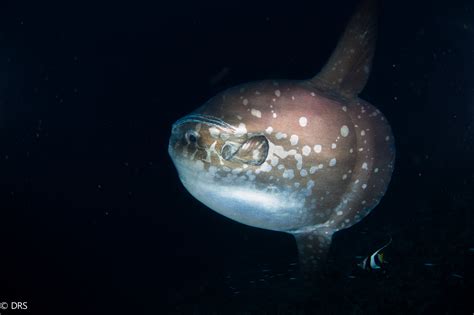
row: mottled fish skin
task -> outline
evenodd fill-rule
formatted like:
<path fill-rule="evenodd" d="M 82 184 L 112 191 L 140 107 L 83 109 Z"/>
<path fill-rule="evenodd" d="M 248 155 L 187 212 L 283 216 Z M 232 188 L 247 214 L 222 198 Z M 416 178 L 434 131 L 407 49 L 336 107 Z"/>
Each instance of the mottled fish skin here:
<path fill-rule="evenodd" d="M 182 118 L 173 125 L 169 146 L 169 153 L 178 171 L 181 181 L 191 194 L 212 209 L 234 220 L 255 227 L 291 233 L 296 237 L 302 268 L 309 273 L 318 267 L 330 245 L 333 232 L 349 227 L 363 219 L 379 202 L 385 193 L 391 177 L 395 155 L 394 140 L 389 124 L 383 114 L 371 104 L 356 96 L 365 83 L 361 85 L 359 77 L 355 89 L 344 89 L 324 79 L 332 76 L 323 74 L 310 80 L 298 81 L 282 80 L 274 81 L 270 80 L 247 83 L 229 89 L 217 95 L 191 114 Z M 368 64 L 362 63 L 365 78 L 368 76 Z M 348 82 L 338 80 L 348 86 L 355 87 Z M 355 63 L 351 58 L 346 64 Z"/>

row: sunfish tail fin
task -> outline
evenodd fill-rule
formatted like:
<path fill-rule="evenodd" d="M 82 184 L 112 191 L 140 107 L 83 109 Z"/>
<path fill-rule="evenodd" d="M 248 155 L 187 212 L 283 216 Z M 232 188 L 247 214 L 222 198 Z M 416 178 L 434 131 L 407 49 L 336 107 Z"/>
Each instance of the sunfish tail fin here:
<path fill-rule="evenodd" d="M 336 91 L 347 97 L 352 98 L 356 96 L 362 91 L 366 84 L 370 71 L 375 48 L 377 21 L 377 0 L 362 0 L 353 16 L 351 18 L 333 53 L 328 61 L 319 74 L 312 78 L 310 82 L 320 88 Z"/>
<path fill-rule="evenodd" d="M 327 256 L 331 243 L 334 230 L 324 227 L 319 227 L 314 229 L 301 231 L 292 233 L 295 237 L 298 250 L 300 269 L 306 282 L 310 282 L 324 277 L 326 270 L 326 262 Z"/>

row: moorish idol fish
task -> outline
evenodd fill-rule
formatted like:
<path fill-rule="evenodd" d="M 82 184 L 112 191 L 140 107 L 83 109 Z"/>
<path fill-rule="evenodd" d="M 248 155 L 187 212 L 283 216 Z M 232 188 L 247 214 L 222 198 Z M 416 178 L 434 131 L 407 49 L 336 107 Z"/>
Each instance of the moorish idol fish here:
<path fill-rule="evenodd" d="M 383 250 L 392 242 L 391 236 L 389 242 L 369 256 L 365 258 L 364 259 L 363 261 L 358 264 L 359 267 L 364 270 L 375 270 L 382 269 L 383 267 L 387 262 L 385 259 Z"/>

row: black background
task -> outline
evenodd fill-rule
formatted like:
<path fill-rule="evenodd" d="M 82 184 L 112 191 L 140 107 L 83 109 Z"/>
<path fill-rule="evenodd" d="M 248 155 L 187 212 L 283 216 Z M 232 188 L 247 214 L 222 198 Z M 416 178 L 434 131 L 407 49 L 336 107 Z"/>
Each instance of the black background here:
<path fill-rule="evenodd" d="M 382 4 L 376 55 L 370 80 L 362 96 L 383 111 L 392 125 L 397 147 L 396 167 L 389 190 L 379 206 L 362 223 L 336 234 L 330 254 L 331 274 L 323 302 L 316 291 L 309 299 L 301 290 L 296 271 L 288 265 L 297 261 L 296 249 L 291 236 L 244 226 L 218 215 L 192 198 L 181 185 L 166 150 L 171 124 L 226 87 L 249 81 L 270 78 L 303 79 L 313 76 L 326 61 L 355 6 L 356 1 L 214 1 L 161 2 L 157 1 L 1 1 L 0 7 L 0 301 L 28 301 L 28 311 L 8 310 L 1 314 L 149 314 L 172 313 L 291 312 L 349 314 L 472 314 L 474 307 L 468 291 L 473 288 L 474 244 L 473 184 L 474 132 L 474 7 L 471 1 L 387 1 Z M 357 256 L 365 256 L 381 246 L 390 235 L 393 239 L 387 254 L 388 268 L 382 273 L 364 273 L 357 270 Z"/>

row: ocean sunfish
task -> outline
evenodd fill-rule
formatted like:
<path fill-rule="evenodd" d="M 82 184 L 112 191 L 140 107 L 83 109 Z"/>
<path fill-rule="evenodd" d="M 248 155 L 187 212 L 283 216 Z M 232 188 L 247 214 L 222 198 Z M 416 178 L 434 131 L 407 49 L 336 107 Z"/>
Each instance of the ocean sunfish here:
<path fill-rule="evenodd" d="M 169 143 L 169 153 L 184 186 L 198 200 L 220 214 L 249 226 L 290 233 L 295 237 L 303 274 L 308 277 L 321 267 L 330 245 L 333 234 L 362 220 L 379 202 L 386 191 L 393 171 L 395 154 L 394 139 L 388 121 L 378 109 L 358 97 L 368 78 L 373 57 L 376 28 L 375 1 L 368 0 L 361 3 L 349 23 L 330 59 L 318 75 L 308 80 L 267 80 L 247 83 L 227 89 L 212 98 L 198 109 L 174 123 Z"/>

